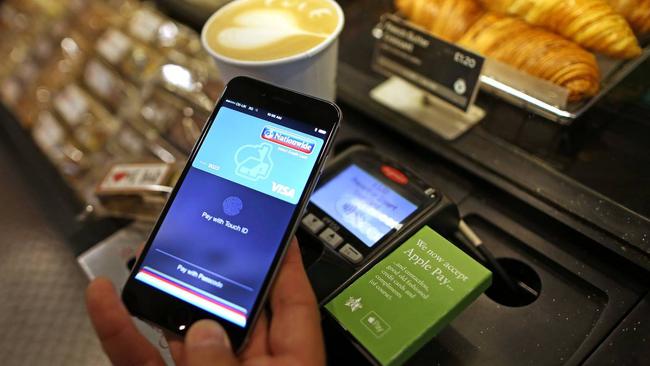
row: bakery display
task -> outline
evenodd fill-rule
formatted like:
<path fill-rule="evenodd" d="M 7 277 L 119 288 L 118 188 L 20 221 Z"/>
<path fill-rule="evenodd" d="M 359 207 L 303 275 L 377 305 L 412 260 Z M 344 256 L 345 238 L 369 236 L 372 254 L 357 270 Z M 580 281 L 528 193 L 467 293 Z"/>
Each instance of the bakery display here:
<path fill-rule="evenodd" d="M 540 28 L 529 25 L 522 20 L 490 12 L 486 12 L 465 34 L 458 42 L 459 45 L 511 65 L 527 73 L 552 82 L 569 90 L 569 101 L 575 101 L 595 95 L 599 89 L 599 70 L 594 56 L 574 43 L 557 35 Z"/>
<path fill-rule="evenodd" d="M 608 0 L 608 3 L 619 13 L 624 16 L 634 31 L 639 35 L 644 35 L 650 32 L 650 0 Z"/>
<path fill-rule="evenodd" d="M 421 26 L 438 37 L 451 42 L 455 42 L 462 37 L 465 33 L 482 15 L 484 11 L 480 5 L 473 0 L 396 0 L 395 3 L 398 10 L 413 22 Z"/>
<path fill-rule="evenodd" d="M 485 7 L 490 10 L 519 17 L 530 24 L 543 27 L 574 41 L 584 47 L 589 49 L 612 57 L 626 59 L 638 56 L 641 52 L 638 42 L 632 30 L 623 16 L 618 13 L 604 0 L 574 0 L 570 1 L 560 0 L 480 0 Z"/>
<path fill-rule="evenodd" d="M 542 28 L 533 26 L 519 19 L 483 10 L 475 0 L 396 0 L 396 8 L 412 21 L 439 37 L 459 44 L 486 56 L 508 64 L 527 73 L 552 82 L 569 90 L 569 101 L 576 101 L 596 94 L 599 89 L 599 69 L 594 56 L 573 42 Z"/>

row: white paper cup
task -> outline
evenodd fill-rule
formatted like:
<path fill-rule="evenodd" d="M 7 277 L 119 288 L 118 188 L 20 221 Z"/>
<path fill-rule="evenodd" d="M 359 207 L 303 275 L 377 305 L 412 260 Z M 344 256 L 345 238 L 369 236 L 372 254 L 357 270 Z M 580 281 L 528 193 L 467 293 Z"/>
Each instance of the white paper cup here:
<path fill-rule="evenodd" d="M 327 100 L 334 101 L 336 93 L 336 73 L 338 57 L 338 37 L 344 25 L 344 13 L 336 1 L 330 0 L 339 17 L 339 22 L 336 29 L 322 42 L 312 49 L 288 57 L 265 61 L 246 61 L 229 58 L 218 53 L 209 47 L 206 39 L 208 26 L 222 12 L 244 0 L 235 0 L 216 11 L 206 22 L 202 28 L 201 41 L 204 48 L 214 59 L 224 82 L 241 75 L 260 79 L 280 86 Z"/>

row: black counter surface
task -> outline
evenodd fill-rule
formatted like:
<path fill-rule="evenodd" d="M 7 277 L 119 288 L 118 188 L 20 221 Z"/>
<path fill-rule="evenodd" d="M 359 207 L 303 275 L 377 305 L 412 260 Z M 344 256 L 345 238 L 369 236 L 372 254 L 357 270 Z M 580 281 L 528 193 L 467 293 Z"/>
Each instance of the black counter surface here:
<path fill-rule="evenodd" d="M 336 153 L 356 142 L 369 144 L 401 161 L 406 162 L 428 182 L 442 191 L 459 204 L 461 214 L 483 239 L 498 258 L 507 258 L 530 267 L 541 280 L 541 295 L 536 301 L 526 306 L 514 307 L 501 304 L 504 300 L 483 295 L 409 362 L 415 365 L 423 364 L 466 365 L 481 364 L 520 365 L 522 360 L 531 365 L 574 365 L 588 360 L 593 364 L 613 363 L 634 365 L 650 356 L 644 340 L 628 333 L 644 335 L 650 322 L 644 310 L 650 286 L 648 272 L 620 257 L 612 257 L 605 248 L 596 246 L 592 240 L 569 226 L 419 146 L 411 146 L 407 138 L 394 134 L 363 114 L 342 103 L 345 120 L 336 143 Z M 0 349 L 11 349 L 8 365 L 19 365 L 26 354 L 39 360 L 58 356 L 64 365 L 87 364 L 87 358 L 97 359 L 90 364 L 100 364 L 103 359 L 93 338 L 81 303 L 85 281 L 73 257 L 125 224 L 120 221 L 83 219 L 78 215 L 84 208 L 74 197 L 34 145 L 28 135 L 7 114 L 3 114 L 0 137 L 2 171 L 12 172 L 10 178 L 3 182 L 3 203 L 0 207 L 0 229 L 7 233 L 0 242 L 4 253 L 0 270 L 7 285 L 2 287 L 3 300 L 0 310 L 0 324 L 10 336 L 0 338 Z M 341 337 L 327 330 L 330 363 L 336 364 L 358 358 Z M 20 268 L 30 265 L 40 270 L 27 280 L 18 281 L 25 275 Z M 69 308 L 75 309 L 68 326 L 57 321 Z M 29 319 L 40 327 L 27 327 L 20 319 Z M 91 344 L 81 346 L 78 336 Z M 633 358 L 622 358 L 625 353 L 635 354 Z"/>

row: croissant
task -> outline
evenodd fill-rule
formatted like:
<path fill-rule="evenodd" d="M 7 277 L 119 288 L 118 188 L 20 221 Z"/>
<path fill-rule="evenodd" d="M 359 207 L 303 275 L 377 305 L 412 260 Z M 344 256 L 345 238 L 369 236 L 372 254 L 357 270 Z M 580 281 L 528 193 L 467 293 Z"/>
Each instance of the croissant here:
<path fill-rule="evenodd" d="M 619 14 L 604 0 L 480 0 L 489 9 L 495 11 L 520 17 L 531 24 L 546 28 L 564 36 L 589 49 L 617 58 L 631 58 L 639 55 L 641 51 L 634 33 L 624 18 Z"/>
<path fill-rule="evenodd" d="M 569 90 L 569 100 L 574 101 L 597 94 L 599 87 L 599 70 L 593 55 L 574 43 L 544 29 L 532 26 L 521 20 L 511 17 L 483 11 L 474 0 L 395 0 L 396 7 L 412 21 L 429 30 L 438 37 L 454 42 L 489 57 L 494 58 L 535 76 L 548 80 Z M 450 23 L 463 25 L 455 28 Z"/>
<path fill-rule="evenodd" d="M 619 13 L 624 16 L 634 31 L 638 34 L 645 34 L 650 32 L 650 0 L 608 0 L 608 3 Z"/>
<path fill-rule="evenodd" d="M 395 4 L 398 10 L 413 22 L 423 27 L 438 37 L 451 42 L 456 42 L 471 26 L 475 22 L 479 19 L 484 12 L 480 4 L 475 1 L 461 0 L 396 0 Z"/>
<path fill-rule="evenodd" d="M 521 20 L 491 12 L 487 12 L 475 23 L 458 42 L 459 45 L 511 65 L 529 74 L 548 80 L 569 90 L 569 101 L 576 101 L 586 97 L 595 95 L 599 88 L 599 70 L 594 56 L 574 43 L 546 30 L 532 26 Z"/>

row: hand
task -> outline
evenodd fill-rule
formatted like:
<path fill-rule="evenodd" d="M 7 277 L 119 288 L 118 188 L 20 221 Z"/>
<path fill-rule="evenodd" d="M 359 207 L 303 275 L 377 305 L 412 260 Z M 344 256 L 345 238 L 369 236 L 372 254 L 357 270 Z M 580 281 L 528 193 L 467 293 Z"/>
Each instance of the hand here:
<path fill-rule="evenodd" d="M 171 354 L 177 365 L 193 366 L 216 365 L 246 365 L 255 366 L 292 365 L 325 365 L 324 347 L 317 302 L 303 267 L 297 242 L 294 238 L 282 265 L 275 284 L 270 294 L 270 308 L 272 315 L 264 311 L 260 316 L 246 347 L 239 355 L 235 355 L 231 348 L 227 335 L 219 324 L 211 320 L 202 320 L 195 323 L 188 331 L 184 341 L 168 339 Z M 98 278 L 90 283 L 86 293 L 86 301 L 89 314 L 104 350 L 114 365 L 144 365 L 151 366 L 164 365 L 164 361 L 154 346 L 138 331 L 110 281 L 106 279 Z"/>

